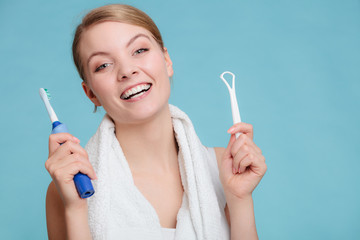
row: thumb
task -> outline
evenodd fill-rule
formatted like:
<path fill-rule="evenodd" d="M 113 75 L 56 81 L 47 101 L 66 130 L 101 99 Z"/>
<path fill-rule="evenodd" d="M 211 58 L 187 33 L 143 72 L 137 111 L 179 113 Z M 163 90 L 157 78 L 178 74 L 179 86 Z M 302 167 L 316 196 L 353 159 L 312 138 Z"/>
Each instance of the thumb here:
<path fill-rule="evenodd" d="M 228 145 L 224 152 L 222 159 L 222 162 L 221 162 L 224 173 L 228 176 L 233 174 L 233 159 L 231 153 L 231 149 L 233 145 L 234 141 L 235 143 L 236 138 L 234 134 L 232 134 L 229 141 Z"/>
<path fill-rule="evenodd" d="M 231 148 L 236 139 L 235 134 L 231 134 L 230 139 L 228 145 L 225 150 L 224 152 L 223 159 L 223 160 L 226 159 L 231 159 L 232 157 L 231 152 Z"/>

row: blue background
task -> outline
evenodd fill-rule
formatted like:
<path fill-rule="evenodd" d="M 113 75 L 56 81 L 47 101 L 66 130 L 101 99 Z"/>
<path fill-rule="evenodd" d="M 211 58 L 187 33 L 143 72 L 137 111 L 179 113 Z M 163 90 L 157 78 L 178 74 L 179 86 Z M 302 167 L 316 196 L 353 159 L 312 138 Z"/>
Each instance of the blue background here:
<path fill-rule="evenodd" d="M 180 107 L 190 116 L 203 143 L 209 146 L 226 146 L 229 138 L 226 131 L 232 124 L 229 96 L 226 88 L 218 76 L 225 70 L 233 71 L 237 77 L 237 94 L 242 121 L 254 124 L 255 142 L 262 149 L 268 163 L 268 171 L 254 193 L 255 209 L 258 232 L 261 239 L 360 239 L 359 145 L 360 121 L 360 1 L 352 0 L 335 1 L 321 0 L 291 1 L 282 0 L 204 1 L 154 1 L 123 1 L 146 11 L 157 23 L 173 61 L 175 71 L 170 102 Z M 43 0 L 21 1 L 0 1 L 0 87 L 1 106 L 0 143 L 2 155 L 0 159 L 0 239 L 43 239 L 47 238 L 45 216 L 45 196 L 47 187 L 51 179 L 45 169 L 50 122 L 38 92 L 39 87 L 48 88 L 53 97 L 51 101 L 58 116 L 81 141 L 83 146 L 96 130 L 104 112 L 92 113 L 93 107 L 83 93 L 80 80 L 72 62 L 71 46 L 74 29 L 88 10 L 104 4 L 99 1 L 53 1 Z"/>

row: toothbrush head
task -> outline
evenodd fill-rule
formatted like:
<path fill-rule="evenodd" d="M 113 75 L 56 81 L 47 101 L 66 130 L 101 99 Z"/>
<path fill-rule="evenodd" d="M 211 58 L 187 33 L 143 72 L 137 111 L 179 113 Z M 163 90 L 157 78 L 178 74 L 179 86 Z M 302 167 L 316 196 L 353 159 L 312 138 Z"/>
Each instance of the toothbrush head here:
<path fill-rule="evenodd" d="M 48 100 L 51 100 L 51 96 L 47 89 L 44 89 L 45 92 L 47 96 Z"/>
<path fill-rule="evenodd" d="M 51 98 L 51 96 L 47 89 L 41 88 L 40 87 L 39 92 L 40 96 L 43 101 L 44 101 L 44 99 L 50 100 Z"/>
<path fill-rule="evenodd" d="M 51 96 L 47 89 L 41 88 L 40 87 L 39 92 L 40 96 L 44 103 L 50 118 L 51 122 L 59 121 L 49 101 L 51 98 Z"/>

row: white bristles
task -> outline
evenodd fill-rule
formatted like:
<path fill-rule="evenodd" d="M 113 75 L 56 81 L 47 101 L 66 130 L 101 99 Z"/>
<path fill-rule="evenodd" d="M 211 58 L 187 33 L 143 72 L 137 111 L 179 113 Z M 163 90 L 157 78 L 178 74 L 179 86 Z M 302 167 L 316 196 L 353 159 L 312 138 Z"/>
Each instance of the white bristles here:
<path fill-rule="evenodd" d="M 56 121 L 58 121 L 58 119 L 49 101 L 47 92 L 42 88 L 39 89 L 40 96 L 44 103 L 50 118 L 50 119 L 52 123 Z"/>

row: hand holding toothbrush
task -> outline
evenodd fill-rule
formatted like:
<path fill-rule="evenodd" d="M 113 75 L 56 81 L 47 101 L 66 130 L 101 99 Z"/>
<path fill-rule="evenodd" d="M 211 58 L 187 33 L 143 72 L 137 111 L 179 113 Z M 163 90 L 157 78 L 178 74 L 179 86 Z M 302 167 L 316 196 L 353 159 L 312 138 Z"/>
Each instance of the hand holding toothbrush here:
<path fill-rule="evenodd" d="M 75 175 L 80 172 L 85 174 L 93 180 L 96 179 L 96 175 L 89 161 L 87 153 L 81 146 L 79 140 L 75 137 L 68 133 L 58 133 L 54 134 L 51 134 L 49 138 L 49 157 L 45 164 L 47 170 L 51 176 L 56 187 L 56 189 L 63 202 L 65 209 L 82 209 L 87 207 L 87 201 L 79 196 L 73 180 Z M 51 190 L 51 185 L 48 190 Z"/>
<path fill-rule="evenodd" d="M 52 123 L 52 131 L 49 140 L 49 157 L 45 164 L 46 168 L 50 174 L 56 186 L 58 193 L 52 191 L 52 195 L 56 194 L 61 196 L 62 199 L 65 206 L 72 205 L 71 202 L 79 202 L 79 196 L 84 199 L 93 195 L 95 193 L 91 182 L 89 176 L 93 179 L 95 179 L 95 173 L 88 159 L 87 153 L 80 145 L 78 139 L 67 133 L 68 131 L 65 124 L 59 122 L 57 117 L 49 101 L 50 97 L 46 89 L 40 88 L 39 91 L 40 96 L 44 103 Z M 54 184 L 50 184 L 49 188 L 50 190 L 54 189 Z"/>
<path fill-rule="evenodd" d="M 48 187 L 46 198 L 46 215 L 48 230 L 53 229 L 49 234 L 49 239 L 92 239 L 88 222 L 88 207 L 87 200 L 80 197 L 75 186 L 74 175 L 81 171 L 93 180 L 97 177 L 88 159 L 86 151 L 80 145 L 79 140 L 68 133 L 57 133 L 50 135 L 49 142 L 49 157 L 45 164 L 46 168 L 50 174 L 53 180 Z"/>
<path fill-rule="evenodd" d="M 59 121 L 49 101 L 50 97 L 50 96 L 46 89 L 40 87 L 39 92 L 40 96 L 44 103 L 52 123 L 52 130 L 51 134 L 62 133 L 67 133 L 68 131 L 66 125 L 60 122 Z M 79 195 L 82 198 L 86 198 L 91 197 L 94 193 L 95 192 L 89 177 L 85 174 L 81 172 L 77 172 L 79 173 L 75 174 L 73 180 L 74 182 Z M 59 145 L 63 144 L 60 141 Z"/>

